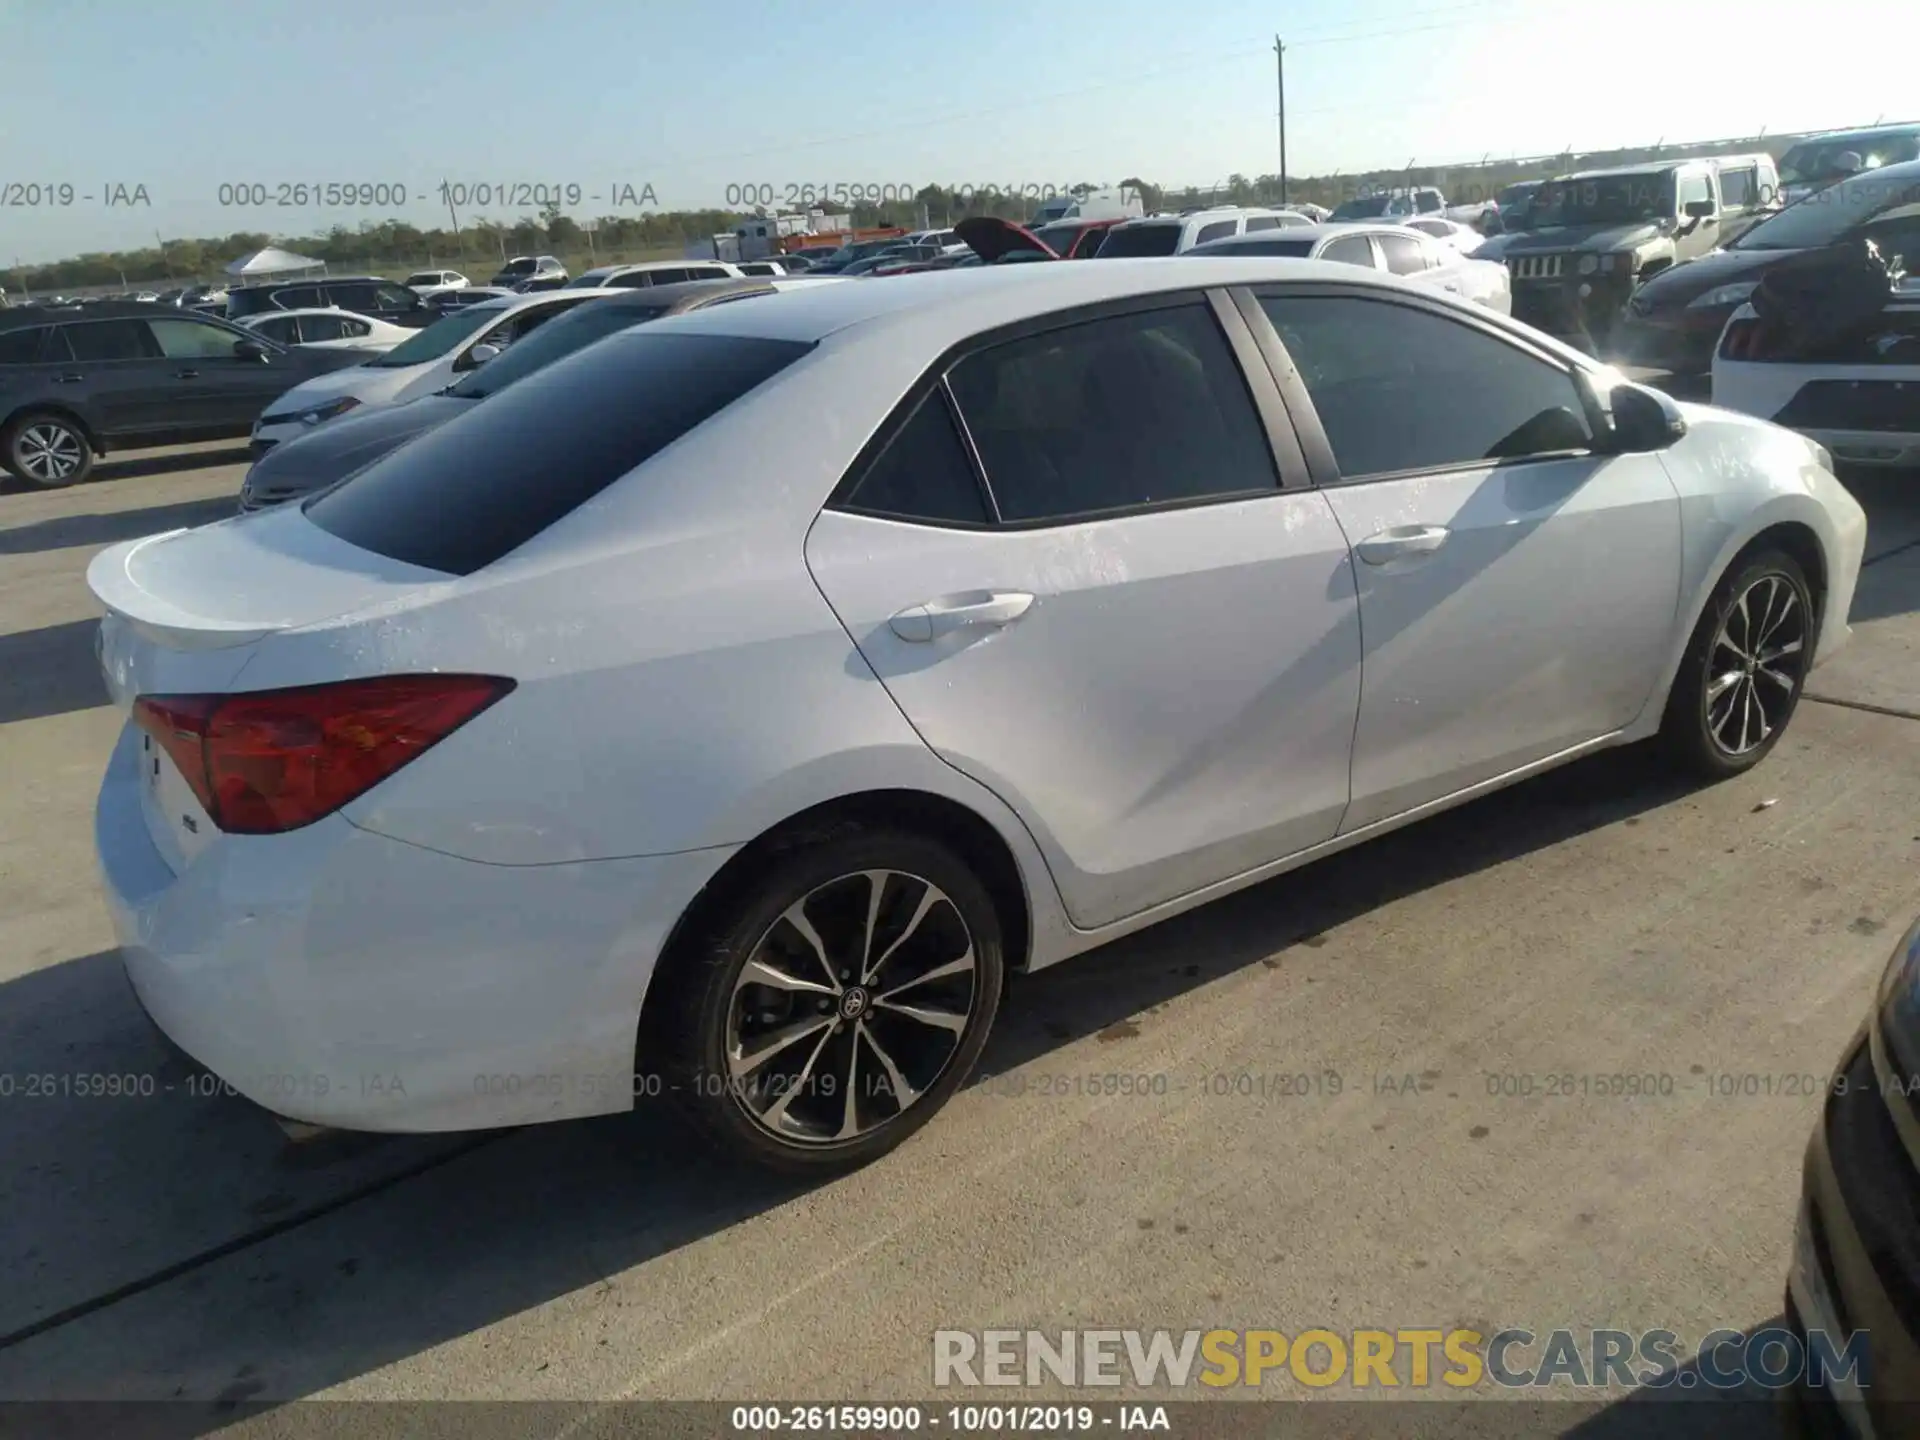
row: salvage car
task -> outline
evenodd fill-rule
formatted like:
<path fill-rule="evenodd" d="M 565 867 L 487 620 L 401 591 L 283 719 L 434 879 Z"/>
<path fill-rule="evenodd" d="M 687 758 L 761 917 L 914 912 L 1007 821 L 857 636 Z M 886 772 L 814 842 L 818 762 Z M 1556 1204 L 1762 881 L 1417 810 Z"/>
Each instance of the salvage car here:
<path fill-rule="evenodd" d="M 1717 163 L 1711 159 L 1690 159 L 1569 175 L 1547 183 L 1535 194 L 1529 210 L 1529 233 L 1507 242 L 1499 252 L 1513 272 L 1515 316 L 1595 353 L 1609 345 L 1635 286 L 1667 268 L 1705 254 L 1736 235 L 1762 211 L 1757 197 L 1741 208 L 1729 208 L 1722 198 Z"/>
<path fill-rule="evenodd" d="M 263 405 L 301 381 L 357 364 L 364 356 L 350 351 L 284 346 L 219 319 L 143 302 L 114 301 L 81 307 L 20 306 L 0 311 L 0 466 L 27 484 L 51 488 L 84 481 L 99 457 L 117 449 L 243 436 Z"/>
<path fill-rule="evenodd" d="M 1093 257 L 1100 260 L 1174 255 L 1221 238 L 1290 226 L 1300 219 L 1296 214 L 1259 207 L 1218 206 L 1206 208 L 1178 216 L 1153 216 L 1122 221 L 1110 227 Z"/>
<path fill-rule="evenodd" d="M 1817 265 L 1804 267 L 1807 281 L 1781 305 L 1767 304 L 1784 272 L 1777 269 L 1728 323 L 1712 364 L 1712 401 L 1717 405 L 1768 419 L 1820 442 L 1841 462 L 1899 468 L 1920 465 L 1920 293 L 1906 284 L 1897 256 L 1891 264 L 1867 241 L 1861 254 L 1851 254 L 1843 247 L 1811 254 Z"/>
<path fill-rule="evenodd" d="M 353 350 L 366 354 L 388 352 L 421 332 L 337 309 L 304 309 L 292 311 L 272 311 L 246 317 L 238 322 L 239 326 L 283 345 Z"/>
<path fill-rule="evenodd" d="M 108 694 L 124 720 L 99 790 L 94 830 L 107 907 L 138 1003 L 192 1060 L 285 1120 L 352 1129 L 453 1132 L 624 1111 L 653 1094 L 681 1105 L 729 1152 L 812 1176 L 868 1162 L 910 1137 L 967 1082 L 1013 972 L 1030 972 L 1580 756 L 1645 738 L 1704 780 L 1750 773 L 1788 733 L 1808 671 L 1844 642 L 1867 520 L 1813 443 L 1758 420 L 1676 402 L 1486 308 L 1351 266 L 1256 257 L 996 266 L 721 305 L 631 328 L 545 368 L 298 505 L 108 546 L 88 566 Z M 327 1086 L 278 1087 L 282 1075 L 350 1077 Z"/>
<path fill-rule="evenodd" d="M 1505 266 L 1463 255 L 1459 250 L 1409 226 L 1334 223 L 1291 226 L 1277 233 L 1249 234 L 1213 242 L 1186 252 L 1191 257 L 1264 255 L 1333 261 L 1398 275 L 1415 284 L 1457 295 L 1501 314 L 1512 313 L 1512 286 Z"/>
<path fill-rule="evenodd" d="M 1892 165 L 1839 182 L 1766 219 L 1722 249 L 1671 268 L 1647 281 L 1632 296 L 1611 348 L 1617 361 L 1698 376 L 1710 371 L 1716 346 L 1732 314 L 1747 302 L 1769 270 L 1813 250 L 1872 239 L 1883 253 L 1920 259 L 1920 163 Z"/>

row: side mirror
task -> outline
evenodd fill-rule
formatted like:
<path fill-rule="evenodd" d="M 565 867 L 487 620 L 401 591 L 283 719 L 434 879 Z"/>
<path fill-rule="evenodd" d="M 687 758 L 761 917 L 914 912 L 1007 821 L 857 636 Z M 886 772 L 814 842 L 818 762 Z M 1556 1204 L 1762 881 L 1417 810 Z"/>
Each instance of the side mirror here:
<path fill-rule="evenodd" d="M 470 366 L 477 366 L 482 365 L 498 357 L 502 349 L 494 344 L 483 343 L 474 347 L 469 353 L 467 358 Z"/>
<path fill-rule="evenodd" d="M 1611 381 L 1583 370 L 1575 371 L 1575 382 L 1595 432 L 1597 450 L 1612 454 L 1650 453 L 1667 448 L 1688 434 L 1688 421 L 1676 402 L 1663 392 L 1632 382 L 1616 379 Z"/>
<path fill-rule="evenodd" d="M 1715 218 L 1715 204 L 1711 199 L 1688 202 L 1684 207 L 1684 214 L 1690 218 L 1699 221 L 1709 221 Z"/>
<path fill-rule="evenodd" d="M 242 339 L 234 342 L 233 353 L 235 357 L 242 360 L 265 361 L 269 359 L 269 351 L 258 340 Z"/>

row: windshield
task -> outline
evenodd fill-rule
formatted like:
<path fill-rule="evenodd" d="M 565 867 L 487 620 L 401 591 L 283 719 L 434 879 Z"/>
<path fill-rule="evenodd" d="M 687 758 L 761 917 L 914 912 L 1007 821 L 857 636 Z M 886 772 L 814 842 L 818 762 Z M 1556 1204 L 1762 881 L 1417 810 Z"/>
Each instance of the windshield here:
<path fill-rule="evenodd" d="M 1085 227 L 1075 223 L 1065 223 L 1046 226 L 1033 232 L 1045 245 L 1057 253 L 1064 255 L 1070 250 Z"/>
<path fill-rule="evenodd" d="M 1537 191 L 1529 211 L 1528 228 L 1633 224 L 1673 217 L 1676 213 L 1674 178 L 1670 171 L 1549 182 Z"/>
<path fill-rule="evenodd" d="M 466 399 L 483 399 L 517 380 L 622 329 L 657 318 L 669 307 L 661 303 L 640 304 L 605 298 L 590 306 L 582 304 L 546 323 L 444 393 Z"/>
<path fill-rule="evenodd" d="M 1910 177 L 1891 181 L 1880 173 L 1868 173 L 1819 190 L 1758 225 L 1727 248 L 1742 251 L 1765 251 L 1821 248 L 1837 243 L 1856 227 L 1871 219 L 1883 219 L 1898 209 L 1920 209 L 1920 182 Z"/>
<path fill-rule="evenodd" d="M 1520 184 L 1507 187 L 1499 192 L 1496 203 L 1502 208 L 1526 203 L 1533 194 L 1540 188 L 1536 185 Z"/>
<path fill-rule="evenodd" d="M 1920 136 L 1908 134 L 1878 138 L 1858 137 L 1805 142 L 1790 149 L 1780 162 L 1779 174 L 1782 184 L 1800 184 L 1837 180 L 1855 172 L 1920 159 Z M 1839 162 L 1843 155 L 1858 161 L 1857 165 L 1842 166 Z"/>
<path fill-rule="evenodd" d="M 508 262 L 502 269 L 500 273 L 507 275 L 531 275 L 535 270 L 537 262 L 528 258 L 517 258 Z"/>
<path fill-rule="evenodd" d="M 404 283 L 408 286 L 427 285 L 442 283 L 439 274 L 432 272 L 420 272 L 408 277 Z"/>
<path fill-rule="evenodd" d="M 1331 218 L 1336 221 L 1379 218 L 1390 213 L 1393 197 L 1386 195 L 1376 195 L 1365 197 L 1358 197 L 1342 203 L 1334 211 Z"/>
<path fill-rule="evenodd" d="M 365 363 L 372 368 L 402 368 L 439 359 L 472 334 L 499 320 L 504 313 L 504 307 L 482 304 L 453 312 L 429 325 L 390 351 Z"/>
<path fill-rule="evenodd" d="M 605 286 L 612 272 L 600 271 L 590 271 L 572 279 L 563 288 L 572 289 L 601 288 Z"/>
<path fill-rule="evenodd" d="M 1174 255 L 1177 251 L 1182 226 L 1176 223 L 1142 225 L 1122 225 L 1109 230 L 1098 252 L 1098 258 L 1124 258 Z"/>

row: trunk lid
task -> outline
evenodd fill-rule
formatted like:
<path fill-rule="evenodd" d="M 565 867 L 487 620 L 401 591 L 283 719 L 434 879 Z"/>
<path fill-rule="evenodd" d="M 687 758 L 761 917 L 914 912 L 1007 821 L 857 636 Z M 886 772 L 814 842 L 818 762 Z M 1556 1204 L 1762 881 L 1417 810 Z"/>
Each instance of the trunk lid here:
<path fill-rule="evenodd" d="M 113 545 L 94 557 L 86 581 L 104 612 L 96 644 L 111 701 L 127 716 L 142 695 L 221 693 L 233 689 L 263 640 L 275 633 L 321 622 L 399 598 L 450 577 L 362 551 L 312 525 L 296 506 L 187 530 L 177 530 Z M 159 852 L 176 873 L 219 833 L 170 757 L 142 731 L 139 752 L 143 818 Z"/>
<path fill-rule="evenodd" d="M 1052 259 L 1060 258 L 1057 253 L 1031 231 L 1013 222 L 992 216 L 971 216 L 954 225 L 955 234 L 986 263 L 993 263 L 1008 254 L 1025 253 Z"/>

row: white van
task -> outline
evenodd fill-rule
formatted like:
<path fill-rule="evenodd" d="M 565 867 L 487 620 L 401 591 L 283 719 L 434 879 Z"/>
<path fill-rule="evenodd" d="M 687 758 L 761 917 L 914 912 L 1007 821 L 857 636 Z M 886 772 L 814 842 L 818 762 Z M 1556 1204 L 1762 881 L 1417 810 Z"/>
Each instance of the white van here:
<path fill-rule="evenodd" d="M 1145 216 L 1144 204 L 1139 191 L 1131 187 L 1114 187 L 1102 190 L 1091 191 L 1083 196 L 1064 194 L 1052 196 L 1043 203 L 1027 223 L 1030 229 L 1065 219 L 1096 220 L 1123 220 Z"/>
<path fill-rule="evenodd" d="M 1127 220 L 1110 228 L 1093 259 L 1176 255 L 1199 245 L 1243 234 L 1307 224 L 1306 218 L 1293 212 L 1253 207 L 1221 207 L 1180 215 L 1158 215 Z"/>

